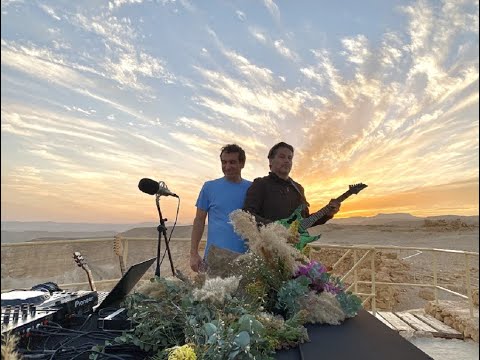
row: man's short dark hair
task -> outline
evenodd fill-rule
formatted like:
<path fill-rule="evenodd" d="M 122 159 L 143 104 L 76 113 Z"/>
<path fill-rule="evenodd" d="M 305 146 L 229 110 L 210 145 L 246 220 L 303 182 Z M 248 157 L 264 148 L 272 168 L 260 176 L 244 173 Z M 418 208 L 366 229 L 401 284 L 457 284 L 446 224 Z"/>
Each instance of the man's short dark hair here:
<path fill-rule="evenodd" d="M 272 159 L 275 157 L 276 153 L 279 148 L 285 148 L 289 149 L 293 154 L 294 152 L 294 147 L 284 142 L 280 142 L 276 144 L 270 149 L 270 150 L 268 154 L 268 159 Z"/>
<path fill-rule="evenodd" d="M 229 144 L 222 147 L 220 155 L 220 158 L 224 152 L 227 153 L 237 153 L 239 154 L 238 159 L 239 157 L 239 162 L 244 164 L 246 160 L 246 157 L 245 152 L 241 147 L 236 144 Z"/>

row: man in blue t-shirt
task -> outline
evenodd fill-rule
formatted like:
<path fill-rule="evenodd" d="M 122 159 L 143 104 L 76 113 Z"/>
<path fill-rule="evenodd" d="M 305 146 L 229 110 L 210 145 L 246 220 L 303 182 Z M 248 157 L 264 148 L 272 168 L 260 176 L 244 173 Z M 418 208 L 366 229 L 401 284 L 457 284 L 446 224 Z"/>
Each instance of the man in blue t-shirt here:
<path fill-rule="evenodd" d="M 202 258 L 199 254 L 199 244 L 204 231 L 205 223 L 208 214 L 208 225 L 207 242 L 204 257 L 206 259 L 208 251 L 211 245 L 239 253 L 243 253 L 247 250 L 243 240 L 235 233 L 229 219 L 229 214 L 236 209 L 241 209 L 245 198 L 246 192 L 252 182 L 241 178 L 241 172 L 244 167 L 246 158 L 244 150 L 236 144 L 231 144 L 223 147 L 220 154 L 222 169 L 225 176 L 215 180 L 205 182 L 200 192 L 196 205 L 197 209 L 192 231 L 191 238 L 190 265 L 193 271 L 197 272 L 202 270 L 203 262 Z"/>

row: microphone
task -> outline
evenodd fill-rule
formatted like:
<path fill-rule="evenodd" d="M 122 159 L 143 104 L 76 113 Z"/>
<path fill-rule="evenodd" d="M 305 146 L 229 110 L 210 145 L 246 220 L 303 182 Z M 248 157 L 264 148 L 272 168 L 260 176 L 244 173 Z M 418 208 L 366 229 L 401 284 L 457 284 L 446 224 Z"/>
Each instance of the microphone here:
<path fill-rule="evenodd" d="M 150 195 L 169 196 L 171 196 L 179 198 L 180 197 L 176 194 L 170 191 L 166 185 L 163 181 L 159 182 L 157 182 L 151 179 L 145 178 L 144 178 L 139 181 L 138 187 L 141 191 Z"/>

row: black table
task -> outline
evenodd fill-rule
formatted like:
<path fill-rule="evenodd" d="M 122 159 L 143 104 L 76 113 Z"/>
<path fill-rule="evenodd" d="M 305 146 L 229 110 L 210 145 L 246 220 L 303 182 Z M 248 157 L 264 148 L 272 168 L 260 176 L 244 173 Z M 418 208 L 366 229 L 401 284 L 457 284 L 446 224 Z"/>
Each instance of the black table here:
<path fill-rule="evenodd" d="M 424 360 L 432 358 L 405 339 L 395 331 L 385 325 L 365 310 L 361 310 L 356 317 L 348 319 L 340 325 L 307 325 L 310 342 L 303 344 L 296 348 L 277 352 L 275 359 L 280 360 L 294 360 L 298 359 L 313 360 L 321 359 L 384 360 Z"/>
<path fill-rule="evenodd" d="M 340 325 L 307 325 L 310 341 L 295 348 L 277 352 L 274 357 L 277 360 L 310 360 L 325 359 L 334 360 L 338 359 L 367 360 L 422 360 L 433 359 L 423 352 L 401 336 L 395 331 L 385 325 L 365 310 L 361 310 L 356 317 L 346 320 Z M 65 337 L 52 335 L 48 337 L 48 342 L 41 340 L 30 342 L 29 349 L 38 351 L 43 349 L 44 353 L 49 354 L 46 358 L 50 358 L 51 351 L 57 349 L 60 342 L 65 342 Z M 98 337 L 103 331 L 97 328 L 98 315 L 93 314 L 88 317 L 88 321 L 79 318 L 77 324 L 71 323 L 69 329 L 81 329 L 88 332 L 94 332 Z M 122 354 L 129 354 L 128 359 L 146 359 L 148 354 L 133 345 L 111 350 L 110 354 L 122 357 Z M 80 337 L 68 338 L 68 347 L 90 349 L 93 342 L 98 345 L 104 345 L 104 341 L 100 341 L 87 337 Z M 81 355 L 76 355 L 75 360 L 88 360 L 90 353 L 86 352 Z M 54 359 L 65 359 L 70 357 L 58 353 L 58 357 L 54 355 Z M 34 359 L 27 355 L 25 359 Z"/>

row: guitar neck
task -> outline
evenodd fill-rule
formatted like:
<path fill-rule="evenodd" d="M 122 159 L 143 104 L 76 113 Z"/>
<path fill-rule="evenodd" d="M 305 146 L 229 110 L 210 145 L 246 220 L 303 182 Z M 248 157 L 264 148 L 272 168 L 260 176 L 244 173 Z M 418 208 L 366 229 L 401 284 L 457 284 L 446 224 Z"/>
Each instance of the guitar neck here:
<path fill-rule="evenodd" d="M 96 287 L 94 283 L 92 274 L 89 268 L 85 269 L 85 270 L 87 274 L 89 284 L 91 291 L 96 291 Z"/>
<path fill-rule="evenodd" d="M 120 268 L 122 276 L 125 274 L 125 265 L 123 257 L 124 256 L 118 255 L 119 258 Z"/>
<path fill-rule="evenodd" d="M 126 246 L 128 246 L 128 241 L 127 243 L 125 247 L 124 247 L 122 238 L 119 234 L 114 237 L 114 247 L 113 245 L 114 252 L 119 258 L 120 269 L 121 271 L 122 277 L 125 273 L 125 263 L 124 258 L 123 256 L 126 251 Z"/>
<path fill-rule="evenodd" d="M 302 220 L 301 219 L 300 225 L 303 229 L 307 229 L 311 227 L 313 224 L 326 215 L 329 211 L 330 210 L 328 205 L 306 218 Z M 350 196 L 353 194 L 348 190 L 336 199 L 337 201 L 342 202 Z"/>

